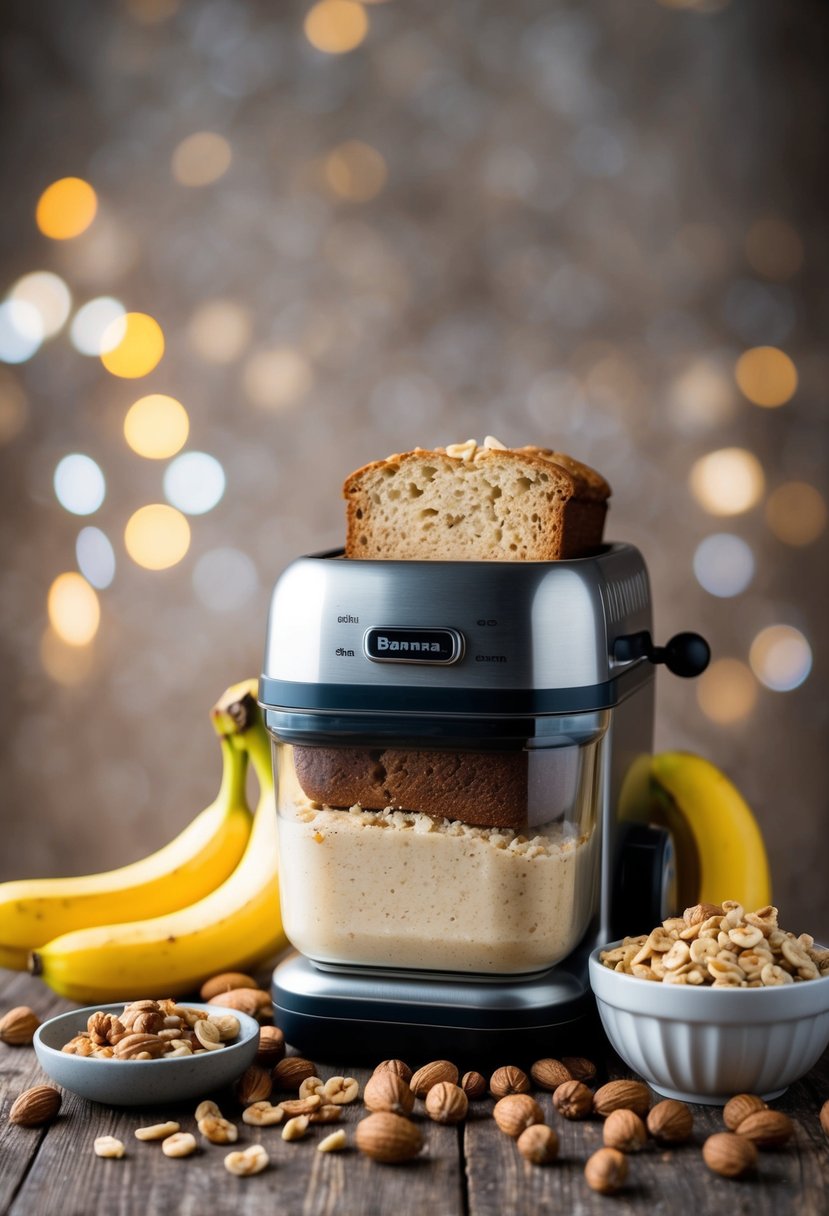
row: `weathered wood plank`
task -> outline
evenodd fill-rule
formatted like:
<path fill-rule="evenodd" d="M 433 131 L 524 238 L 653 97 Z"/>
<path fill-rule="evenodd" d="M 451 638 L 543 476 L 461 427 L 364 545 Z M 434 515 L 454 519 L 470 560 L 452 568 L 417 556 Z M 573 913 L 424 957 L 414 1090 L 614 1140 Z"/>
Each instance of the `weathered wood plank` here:
<path fill-rule="evenodd" d="M 491 1119 L 492 1099 L 475 1103 L 463 1129 L 441 1127 L 417 1114 L 428 1147 L 420 1159 L 407 1165 L 383 1167 L 364 1158 L 353 1147 L 354 1126 L 366 1112 L 360 1103 L 343 1110 L 350 1146 L 343 1154 L 319 1155 L 315 1146 L 331 1126 L 312 1128 L 304 1141 L 284 1143 L 279 1128 L 253 1129 L 241 1123 L 241 1111 L 230 1094 L 218 1095 L 221 1107 L 240 1126 L 239 1146 L 258 1141 L 266 1145 L 273 1164 L 261 1176 L 239 1179 L 228 1174 L 222 1163 L 229 1148 L 203 1144 L 194 1158 L 169 1161 L 157 1145 L 134 1140 L 135 1127 L 167 1117 L 177 1118 L 185 1130 L 195 1130 L 194 1102 L 179 1110 L 114 1111 L 67 1094 L 60 1118 L 46 1130 L 12 1128 L 4 1117 L 17 1092 L 44 1079 L 30 1049 L 0 1048 L 0 1215 L 40 1216 L 56 1210 L 62 1216 L 86 1216 L 97 1210 L 112 1216 L 145 1216 L 148 1211 L 173 1211 L 182 1216 L 257 1216 L 271 1208 L 282 1216 L 391 1216 L 421 1210 L 432 1216 L 532 1216 L 558 1213 L 586 1216 L 608 1212 L 608 1200 L 588 1190 L 583 1175 L 584 1161 L 602 1142 L 599 1122 L 571 1123 L 557 1117 L 548 1094 L 540 1095 L 541 1104 L 560 1137 L 560 1160 L 545 1169 L 528 1165 Z M 829 1096 L 829 1052 L 812 1072 L 773 1105 L 789 1114 L 797 1124 L 796 1142 L 780 1152 L 761 1154 L 758 1176 L 743 1182 L 729 1182 L 708 1172 L 699 1153 L 704 1137 L 722 1128 L 720 1109 L 696 1106 L 694 1143 L 667 1152 L 652 1146 L 632 1159 L 629 1183 L 612 1201 L 617 1216 L 719 1215 L 724 1210 L 761 1216 L 826 1216 L 829 1208 L 829 1143 L 818 1122 L 819 1107 Z M 29 1003 L 43 1019 L 70 1006 L 28 976 L 0 972 L 0 1010 Z M 128 1156 L 122 1160 L 100 1160 L 92 1152 L 93 1139 L 100 1134 L 114 1134 L 126 1142 Z M 599 1063 L 600 1081 L 629 1073 L 609 1050 Z M 322 1076 L 351 1072 L 364 1086 L 369 1071 L 320 1065 Z"/>
<path fill-rule="evenodd" d="M 711 1173 L 701 1159 L 701 1146 L 708 1135 L 724 1130 L 720 1108 L 694 1105 L 695 1129 L 692 1143 L 665 1151 L 651 1142 L 643 1153 L 631 1157 L 628 1183 L 612 1200 L 616 1216 L 667 1216 L 681 1211 L 703 1216 L 727 1211 L 755 1216 L 825 1216 L 829 1209 L 829 1143 L 817 1120 L 820 1106 L 829 1096 L 829 1052 L 816 1069 L 772 1105 L 790 1115 L 796 1124 L 796 1140 L 781 1151 L 761 1153 L 756 1175 L 743 1181 L 726 1180 Z M 536 1095 L 560 1140 L 559 1160 L 543 1169 L 524 1162 L 511 1139 L 500 1133 L 492 1120 L 486 1117 L 469 1120 L 464 1139 L 471 1216 L 532 1216 L 564 1212 L 577 1216 L 607 1213 L 607 1198 L 590 1191 L 582 1173 L 587 1158 L 602 1144 L 601 1124 L 597 1121 L 569 1122 L 556 1114 L 549 1095 Z M 618 1058 L 608 1051 L 604 1074 L 611 1078 L 631 1075 Z"/>
<path fill-rule="evenodd" d="M 45 1129 L 27 1129 L 8 1123 L 8 1113 L 16 1097 L 28 1087 L 49 1081 L 42 1072 L 31 1048 L 0 1045 L 0 1212 L 5 1211 L 24 1179 L 46 1133 Z M 19 1005 L 29 1005 L 42 1021 L 60 1011 L 63 1003 L 43 986 L 36 983 L 25 973 L 10 972 L 0 969 L 0 1013 Z"/>

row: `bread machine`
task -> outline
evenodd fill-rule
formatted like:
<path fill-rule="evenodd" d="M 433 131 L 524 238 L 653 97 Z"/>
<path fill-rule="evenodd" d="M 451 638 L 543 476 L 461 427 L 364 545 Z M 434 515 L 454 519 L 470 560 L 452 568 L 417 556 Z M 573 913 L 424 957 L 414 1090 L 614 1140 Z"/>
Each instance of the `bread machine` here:
<path fill-rule="evenodd" d="M 649 581 L 642 555 L 630 544 L 611 543 L 580 559 L 549 562 L 353 560 L 333 552 L 299 558 L 279 578 L 272 597 L 260 698 L 273 745 L 280 852 L 280 891 L 285 931 L 298 952 L 279 964 L 272 981 L 276 1018 L 289 1041 L 314 1058 L 450 1057 L 458 1060 L 557 1054 L 591 1006 L 586 957 L 595 944 L 647 929 L 674 910 L 674 843 L 666 829 L 631 820 L 619 808 L 625 776 L 652 750 L 655 664 L 664 663 L 679 676 L 697 675 L 708 664 L 708 645 L 696 634 L 680 634 L 663 648 L 653 645 Z"/>

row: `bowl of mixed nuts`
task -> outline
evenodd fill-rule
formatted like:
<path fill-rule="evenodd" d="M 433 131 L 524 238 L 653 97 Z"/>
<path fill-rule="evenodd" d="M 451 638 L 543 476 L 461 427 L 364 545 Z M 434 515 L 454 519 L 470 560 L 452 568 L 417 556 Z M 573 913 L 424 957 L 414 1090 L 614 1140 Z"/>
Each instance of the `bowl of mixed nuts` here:
<path fill-rule="evenodd" d="M 172 1000 L 141 1000 L 79 1009 L 52 1018 L 37 1029 L 32 1042 L 41 1067 L 53 1081 L 87 1099 L 117 1106 L 157 1105 L 199 1097 L 228 1085 L 241 1076 L 252 1062 L 258 1050 L 260 1026 L 256 1019 L 241 1011 L 212 1004 L 192 1003 L 183 1006 Z"/>
<path fill-rule="evenodd" d="M 721 905 L 701 904 L 665 921 L 648 934 L 627 938 L 592 951 L 589 964 L 590 980 L 604 1029 L 617 1053 L 657 1091 L 673 1099 L 723 1105 L 734 1093 L 751 1092 L 767 1098 L 776 1097 L 814 1065 L 829 1044 L 829 951 L 817 945 L 809 934 L 796 935 L 779 927 L 777 909 L 770 906 L 748 913 L 737 901 L 724 901 Z"/>

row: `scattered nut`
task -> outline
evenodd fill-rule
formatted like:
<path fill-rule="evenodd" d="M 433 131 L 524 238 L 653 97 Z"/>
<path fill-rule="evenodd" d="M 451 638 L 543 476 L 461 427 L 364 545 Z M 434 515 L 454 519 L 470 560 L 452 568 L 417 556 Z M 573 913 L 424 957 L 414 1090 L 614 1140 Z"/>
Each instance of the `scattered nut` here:
<path fill-rule="evenodd" d="M 255 987 L 242 987 L 223 992 L 209 999 L 206 1003 L 240 1011 L 260 1020 L 272 1016 L 273 1011 L 271 997 L 269 993 Z"/>
<path fill-rule="evenodd" d="M 347 1140 L 345 1130 L 343 1129 L 338 1129 L 322 1139 L 317 1146 L 317 1151 L 325 1153 L 339 1151 L 346 1147 Z"/>
<path fill-rule="evenodd" d="M 270 1098 L 273 1086 L 271 1074 L 263 1068 L 255 1064 L 249 1067 L 236 1082 L 235 1089 L 237 1098 L 241 1105 L 247 1106 L 253 1103 L 264 1101 Z"/>
<path fill-rule="evenodd" d="M 414 1106 L 414 1096 L 407 1081 L 397 1073 L 387 1069 L 379 1072 L 375 1072 L 366 1084 L 363 1096 L 364 1105 L 371 1111 L 387 1111 L 403 1115 L 410 1114 Z"/>
<path fill-rule="evenodd" d="M 426 1112 L 433 1121 L 444 1124 L 455 1124 L 460 1122 L 466 1117 L 468 1110 L 468 1100 L 467 1096 L 461 1087 L 449 1082 L 440 1082 L 429 1090 L 425 1100 Z"/>
<path fill-rule="evenodd" d="M 456 1084 L 459 1078 L 457 1066 L 446 1060 L 438 1060 L 430 1063 L 417 1070 L 412 1076 L 409 1082 L 413 1094 L 418 1098 L 425 1098 L 429 1090 L 435 1085 L 443 1081 Z"/>
<path fill-rule="evenodd" d="M 737 1134 L 748 1138 L 760 1149 L 780 1148 L 792 1137 L 794 1126 L 790 1118 L 782 1112 L 768 1109 L 755 1111 L 747 1116 L 738 1126 Z"/>
<path fill-rule="evenodd" d="M 587 1118 L 593 1111 L 593 1094 L 583 1082 L 575 1080 L 569 1080 L 558 1086 L 553 1095 L 552 1101 L 555 1108 L 563 1117 L 569 1120 L 578 1120 Z"/>
<path fill-rule="evenodd" d="M 559 1145 L 557 1134 L 553 1129 L 543 1124 L 533 1124 L 522 1132 L 518 1138 L 516 1144 L 519 1151 L 524 1158 L 534 1164 L 540 1165 L 549 1163 L 557 1157 Z"/>
<path fill-rule="evenodd" d="M 593 1080 L 596 1076 L 597 1072 L 596 1065 L 591 1061 L 584 1057 L 572 1057 L 566 1056 L 561 1058 L 561 1062 L 568 1071 L 573 1079 L 588 1082 Z"/>
<path fill-rule="evenodd" d="M 646 1117 L 650 1104 L 650 1092 L 644 1083 L 631 1080 L 617 1080 L 608 1083 L 598 1089 L 593 1096 L 593 1111 L 601 1117 L 605 1117 L 617 1109 L 631 1109 L 641 1117 Z"/>
<path fill-rule="evenodd" d="M 238 1138 L 238 1128 L 232 1123 L 223 1117 L 210 1114 L 199 1120 L 197 1125 L 200 1132 L 210 1143 L 217 1144 L 235 1143 Z"/>
<path fill-rule="evenodd" d="M 384 1060 L 375 1068 L 374 1073 L 376 1074 L 382 1071 L 390 1071 L 399 1076 L 409 1084 L 412 1077 L 412 1069 L 403 1061 L 398 1059 Z"/>
<path fill-rule="evenodd" d="M 280 1123 L 285 1115 L 282 1107 L 263 1100 L 249 1105 L 242 1114 L 242 1120 L 245 1124 L 253 1126 L 272 1126 Z"/>
<path fill-rule="evenodd" d="M 702 1153 L 704 1162 L 712 1171 L 725 1177 L 735 1178 L 740 1177 L 756 1166 L 757 1158 L 757 1150 L 752 1141 L 733 1132 L 722 1132 L 710 1136 L 703 1145 Z"/>
<path fill-rule="evenodd" d="M 322 1124 L 336 1122 L 342 1118 L 342 1106 L 331 1104 L 324 1104 L 308 1114 L 309 1124 Z"/>
<path fill-rule="evenodd" d="M 413 1159 L 420 1151 L 423 1143 L 420 1129 L 413 1123 L 402 1116 L 389 1112 L 375 1112 L 359 1122 L 356 1129 L 355 1140 L 357 1147 L 360 1151 L 374 1160 L 385 1163 L 395 1163 Z"/>
<path fill-rule="evenodd" d="M 221 1049 L 223 1045 L 219 1028 L 216 1024 L 207 1019 L 202 1019 L 195 1024 L 194 1031 L 195 1036 L 200 1045 L 209 1051 Z"/>
<path fill-rule="evenodd" d="M 210 1100 L 203 1100 L 196 1108 L 194 1116 L 197 1122 L 209 1116 L 222 1117 L 220 1109 L 214 1101 Z"/>
<path fill-rule="evenodd" d="M 211 977 L 202 984 L 200 991 L 200 998 L 202 1002 L 208 1003 L 215 997 L 236 989 L 254 989 L 258 988 L 256 981 L 251 977 L 242 973 L 226 972 Z"/>
<path fill-rule="evenodd" d="M 731 1098 L 725 1105 L 723 1109 L 723 1117 L 726 1127 L 732 1131 L 736 1131 L 739 1125 L 751 1114 L 758 1111 L 767 1109 L 767 1104 L 759 1096 L 751 1094 L 739 1094 Z"/>
<path fill-rule="evenodd" d="M 829 1100 L 827 1100 L 821 1108 L 819 1116 L 820 1123 L 827 1136 L 829 1136 Z"/>
<path fill-rule="evenodd" d="M 8 1117 L 10 1122 L 25 1127 L 36 1127 L 48 1123 L 58 1114 L 62 1101 L 62 1096 L 59 1090 L 51 1086 L 42 1085 L 33 1087 L 21 1093 L 11 1106 Z"/>
<path fill-rule="evenodd" d="M 778 909 L 769 905 L 754 912 L 745 912 L 740 902 L 725 900 L 721 906 L 705 904 L 686 909 L 682 918 L 670 917 L 646 935 L 625 938 L 620 945 L 601 952 L 600 959 L 605 966 L 637 978 L 671 983 L 731 987 L 758 987 L 790 984 L 796 980 L 808 981 L 829 975 L 829 952 L 816 947 L 810 934 L 796 935 L 778 928 Z"/>
<path fill-rule="evenodd" d="M 573 1079 L 572 1074 L 562 1061 L 552 1058 L 547 1058 L 536 1061 L 532 1066 L 530 1072 L 532 1079 L 539 1088 L 546 1090 L 553 1091 L 566 1081 Z"/>
<path fill-rule="evenodd" d="M 307 1115 L 299 1115 L 289 1119 L 284 1126 L 281 1134 L 284 1141 L 292 1141 L 300 1139 L 305 1135 L 309 1125 L 309 1120 Z"/>
<path fill-rule="evenodd" d="M 115 1058 L 124 1060 L 133 1059 L 155 1059 L 160 1058 L 166 1045 L 165 1041 L 155 1034 L 135 1032 L 127 1034 L 119 1040 L 114 1049 Z"/>
<path fill-rule="evenodd" d="M 180 1123 L 173 1121 L 170 1121 L 138 1128 L 134 1132 L 136 1139 L 143 1141 L 148 1141 L 163 1140 L 180 1131 Z"/>
<path fill-rule="evenodd" d="M 224 1157 L 224 1165 L 226 1170 L 232 1174 L 240 1176 L 247 1176 L 257 1174 L 266 1169 L 269 1164 L 269 1157 L 263 1146 L 259 1144 L 254 1144 L 243 1150 L 231 1152 Z"/>
<path fill-rule="evenodd" d="M 593 1153 L 585 1165 L 584 1173 L 588 1186 L 595 1191 L 604 1194 L 612 1194 L 617 1192 L 625 1182 L 628 1172 L 628 1163 L 625 1154 L 614 1148 L 605 1147 Z"/>
<path fill-rule="evenodd" d="M 302 1081 L 299 1087 L 299 1097 L 303 1098 L 317 1094 L 322 1098 L 325 1082 L 320 1078 L 315 1076 L 309 1077 Z"/>
<path fill-rule="evenodd" d="M 261 1026 L 259 1034 L 259 1047 L 254 1062 L 264 1067 L 272 1069 L 285 1057 L 285 1039 L 282 1030 L 274 1026 Z"/>
<path fill-rule="evenodd" d="M 543 1111 L 537 1102 L 528 1094 L 509 1094 L 499 1100 L 493 1110 L 493 1117 L 500 1130 L 516 1139 L 527 1127 L 544 1122 Z"/>
<path fill-rule="evenodd" d="M 617 1109 L 609 1114 L 603 1126 L 603 1142 L 606 1147 L 618 1150 L 625 1153 L 633 1153 L 641 1151 L 647 1143 L 647 1129 L 641 1118 L 630 1109 Z"/>
<path fill-rule="evenodd" d="M 176 1132 L 163 1140 L 161 1148 L 164 1155 L 174 1159 L 188 1156 L 194 1153 L 198 1147 L 195 1137 L 190 1133 Z"/>
<path fill-rule="evenodd" d="M 661 1144 L 677 1144 L 686 1142 L 691 1136 L 693 1129 L 693 1114 L 685 1103 L 672 1099 L 665 1099 L 656 1104 L 649 1112 L 647 1118 L 647 1129 L 655 1140 Z"/>
<path fill-rule="evenodd" d="M 302 1081 L 317 1074 L 316 1066 L 310 1061 L 301 1057 L 285 1057 L 277 1064 L 272 1073 L 274 1088 L 279 1091 L 298 1091 Z"/>
<path fill-rule="evenodd" d="M 228 1042 L 236 1039 L 240 1032 L 241 1026 L 238 1018 L 233 1014 L 211 1014 L 207 1019 L 209 1023 L 216 1026 L 219 1031 L 219 1036 L 222 1043 Z"/>
<path fill-rule="evenodd" d="M 125 1146 L 122 1141 L 112 1136 L 107 1135 L 99 1137 L 94 1140 L 93 1148 L 95 1155 L 104 1158 L 116 1159 L 125 1157 Z"/>
<path fill-rule="evenodd" d="M 349 1077 L 335 1076 L 328 1079 L 325 1083 L 323 1091 L 323 1096 L 326 1103 L 341 1105 L 349 1104 L 359 1098 L 359 1084 L 356 1079 Z"/>
<path fill-rule="evenodd" d="M 525 1072 L 514 1066 L 505 1066 L 497 1069 L 490 1078 L 489 1085 L 490 1092 L 494 1097 L 499 1098 L 512 1094 L 528 1093 L 530 1089 L 530 1081 Z"/>
<path fill-rule="evenodd" d="M 461 1085 L 469 1100 L 476 1100 L 485 1096 L 488 1088 L 486 1078 L 478 1072 L 474 1071 L 469 1071 L 462 1076 Z"/>
<path fill-rule="evenodd" d="M 40 1025 L 40 1020 L 31 1008 L 23 1006 L 10 1009 L 0 1019 L 0 1041 L 8 1045 L 28 1045 L 32 1043 L 34 1034 Z"/>
<path fill-rule="evenodd" d="M 315 1094 L 303 1099 L 284 1100 L 279 1104 L 285 1115 L 290 1117 L 308 1115 L 321 1108 L 323 1102 L 320 1094 Z"/>

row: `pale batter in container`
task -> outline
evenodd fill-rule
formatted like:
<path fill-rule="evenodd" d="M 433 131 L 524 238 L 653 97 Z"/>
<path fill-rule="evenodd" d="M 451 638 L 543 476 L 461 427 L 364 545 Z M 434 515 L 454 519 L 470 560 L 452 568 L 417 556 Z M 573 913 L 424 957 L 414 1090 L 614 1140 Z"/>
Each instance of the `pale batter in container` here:
<path fill-rule="evenodd" d="M 309 802 L 301 796 L 280 801 L 279 821 L 281 902 L 286 935 L 301 952 L 315 960 L 376 966 L 503 974 L 528 972 L 550 966 L 570 953 L 584 933 L 594 907 L 598 859 L 597 830 L 578 836 L 571 824 L 550 823 L 531 836 L 508 829 L 488 829 L 408 811 L 337 810 Z"/>

